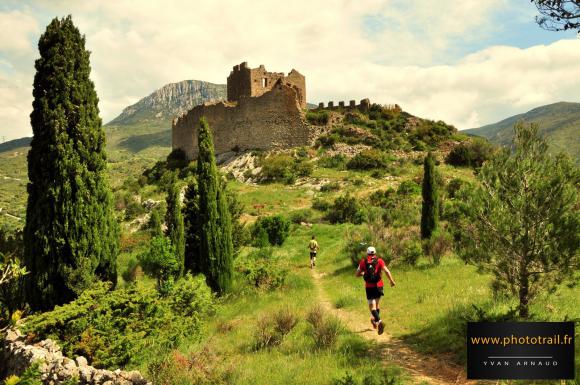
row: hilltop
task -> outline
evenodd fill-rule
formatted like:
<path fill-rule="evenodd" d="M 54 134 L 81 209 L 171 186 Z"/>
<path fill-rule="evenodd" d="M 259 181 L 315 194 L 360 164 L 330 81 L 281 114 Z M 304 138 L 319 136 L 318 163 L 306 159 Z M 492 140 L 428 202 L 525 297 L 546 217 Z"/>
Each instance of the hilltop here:
<path fill-rule="evenodd" d="M 580 103 L 561 102 L 538 107 L 525 113 L 516 115 L 505 119 L 496 123 L 461 131 L 467 134 L 481 136 L 488 139 L 493 143 L 501 145 L 510 145 L 513 135 L 513 128 L 514 124 L 521 120 L 530 123 L 537 123 L 540 127 L 540 131 L 550 140 L 554 151 L 558 152 L 563 151 L 569 154 L 577 163 L 580 162 L 580 143 L 577 139 L 580 134 Z"/>

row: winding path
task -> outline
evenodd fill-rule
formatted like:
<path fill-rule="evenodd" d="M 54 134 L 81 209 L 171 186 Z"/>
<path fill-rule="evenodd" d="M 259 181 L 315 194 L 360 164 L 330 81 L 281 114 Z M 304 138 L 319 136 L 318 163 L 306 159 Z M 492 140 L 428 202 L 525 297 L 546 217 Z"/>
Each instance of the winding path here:
<path fill-rule="evenodd" d="M 312 269 L 313 280 L 318 291 L 321 305 L 326 311 L 336 316 L 353 332 L 357 333 L 367 340 L 374 341 L 373 348 L 383 359 L 394 363 L 410 373 L 415 384 L 426 383 L 437 385 L 447 385 L 451 384 L 464 385 L 470 385 L 477 384 L 477 382 L 467 380 L 463 368 L 457 365 L 444 360 L 440 355 L 436 358 L 418 353 L 402 341 L 390 335 L 386 332 L 382 335 L 378 335 L 376 330 L 372 329 L 369 319 L 345 310 L 335 308 L 323 289 L 321 282 L 325 274 Z"/>

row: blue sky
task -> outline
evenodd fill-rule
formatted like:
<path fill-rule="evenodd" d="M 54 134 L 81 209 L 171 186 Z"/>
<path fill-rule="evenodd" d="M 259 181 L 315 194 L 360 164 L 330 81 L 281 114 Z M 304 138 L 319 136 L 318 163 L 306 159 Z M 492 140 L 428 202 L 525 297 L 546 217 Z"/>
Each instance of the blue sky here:
<path fill-rule="evenodd" d="M 126 107 L 167 83 L 190 79 L 224 83 L 233 65 L 246 60 L 252 66 L 264 64 L 268 70 L 289 72 L 294 67 L 307 77 L 307 100 L 313 103 L 368 98 L 377 103 L 398 103 L 406 110 L 422 117 L 445 120 L 461 129 L 491 123 L 538 106 L 564 100 L 580 103 L 580 41 L 572 31 L 557 33 L 543 30 L 534 23 L 535 7 L 527 0 L 438 0 L 436 9 L 431 0 L 338 0 L 332 1 L 298 0 L 292 3 L 261 0 L 244 1 L 239 0 L 191 1 L 182 0 L 74 2 L 73 1 L 5 1 L 0 6 L 0 29 L 10 32 L 0 40 L 0 136 L 15 138 L 30 135 L 29 118 L 36 43 L 43 30 L 53 17 L 72 14 L 75 23 L 87 37 L 87 47 L 91 52 L 92 77 L 99 93 L 101 115 L 107 123 Z"/>

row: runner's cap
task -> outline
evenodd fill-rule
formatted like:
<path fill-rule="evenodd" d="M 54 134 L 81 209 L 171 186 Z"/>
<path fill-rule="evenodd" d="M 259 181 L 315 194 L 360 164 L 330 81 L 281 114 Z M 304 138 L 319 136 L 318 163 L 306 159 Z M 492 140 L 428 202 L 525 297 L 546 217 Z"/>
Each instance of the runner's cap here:
<path fill-rule="evenodd" d="M 367 255 L 375 255 L 376 253 L 376 251 L 374 247 L 371 246 L 367 248 Z"/>

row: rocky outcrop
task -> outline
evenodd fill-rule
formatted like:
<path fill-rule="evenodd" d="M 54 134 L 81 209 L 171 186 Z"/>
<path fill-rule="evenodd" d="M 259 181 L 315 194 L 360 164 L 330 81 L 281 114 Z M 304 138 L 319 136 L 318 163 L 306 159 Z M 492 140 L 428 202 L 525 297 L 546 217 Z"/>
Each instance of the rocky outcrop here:
<path fill-rule="evenodd" d="M 207 82 L 195 80 L 186 80 L 176 83 L 168 84 L 150 94 L 133 105 L 126 107 L 120 115 L 107 124 L 110 125 L 125 125 L 152 121 L 167 122 L 169 125 L 173 118 L 181 115 L 196 106 L 208 102 L 220 101 L 226 99 L 226 85 L 222 84 L 215 84 Z"/>
<path fill-rule="evenodd" d="M 6 333 L 5 337 L 0 346 L 0 375 L 20 375 L 33 363 L 38 362 L 43 384 L 48 385 L 55 385 L 76 378 L 79 384 L 88 385 L 152 385 L 137 371 L 124 371 L 118 370 L 114 371 L 99 369 L 89 366 L 86 358 L 79 356 L 74 360 L 63 356 L 59 346 L 50 338 L 33 345 L 27 344 L 23 335 L 16 329 L 9 329 Z"/>

